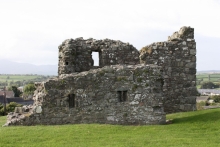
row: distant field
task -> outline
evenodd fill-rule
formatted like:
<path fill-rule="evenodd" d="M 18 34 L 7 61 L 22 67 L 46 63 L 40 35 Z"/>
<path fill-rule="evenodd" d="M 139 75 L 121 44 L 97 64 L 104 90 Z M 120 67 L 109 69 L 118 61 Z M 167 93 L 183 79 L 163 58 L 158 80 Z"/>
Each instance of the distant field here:
<path fill-rule="evenodd" d="M 216 84 L 216 83 L 220 83 L 220 73 L 211 74 L 207 73 L 203 74 L 198 74 L 196 75 L 197 83 L 197 88 L 199 88 L 200 87 L 202 82 L 208 82 L 208 81 L 212 82 Z"/>
<path fill-rule="evenodd" d="M 29 83 L 32 82 L 39 82 L 47 80 L 48 78 L 52 78 L 50 76 L 36 75 L 0 75 L 0 88 L 4 88 L 2 87 L 7 86 L 15 85 L 19 87 L 20 86 L 24 86 L 24 85 Z"/>
<path fill-rule="evenodd" d="M 215 147 L 220 146 L 220 141 L 219 137 L 220 131 L 220 109 L 211 109 L 209 110 L 205 110 L 190 112 L 179 113 L 171 114 L 167 115 L 167 119 L 173 119 L 173 123 L 168 125 L 133 126 L 112 125 L 102 124 L 86 124 L 64 125 L 60 125 L 44 126 L 40 125 L 36 126 L 20 126 L 4 127 L 0 127 L 0 147 L 14 146 L 23 147 L 85 147 L 181 147 Z M 6 122 L 6 116 L 0 118 L 0 126 Z"/>
<path fill-rule="evenodd" d="M 41 78 L 41 76 L 35 75 L 0 75 L 0 81 L 3 82 L 8 81 L 9 82 L 14 81 L 14 82 L 18 81 L 29 80 L 40 78 Z"/>

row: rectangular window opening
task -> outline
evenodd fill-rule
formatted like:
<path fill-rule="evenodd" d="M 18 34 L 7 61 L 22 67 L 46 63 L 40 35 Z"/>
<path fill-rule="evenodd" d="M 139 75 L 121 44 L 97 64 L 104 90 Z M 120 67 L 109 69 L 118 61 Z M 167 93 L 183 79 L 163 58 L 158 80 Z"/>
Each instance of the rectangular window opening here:
<path fill-rule="evenodd" d="M 118 98 L 119 102 L 123 102 L 127 101 L 127 91 L 117 91 L 118 95 Z"/>
<path fill-rule="evenodd" d="M 99 52 L 92 52 L 92 58 L 94 62 L 93 66 L 99 66 Z"/>
<path fill-rule="evenodd" d="M 69 94 L 68 98 L 69 96 L 69 107 L 72 108 L 76 107 L 75 95 L 73 94 Z"/>
<path fill-rule="evenodd" d="M 127 91 L 123 91 L 123 101 L 127 101 Z"/>
<path fill-rule="evenodd" d="M 122 102 L 122 98 L 121 100 L 122 95 L 122 91 L 117 91 L 118 97 L 119 102 Z"/>

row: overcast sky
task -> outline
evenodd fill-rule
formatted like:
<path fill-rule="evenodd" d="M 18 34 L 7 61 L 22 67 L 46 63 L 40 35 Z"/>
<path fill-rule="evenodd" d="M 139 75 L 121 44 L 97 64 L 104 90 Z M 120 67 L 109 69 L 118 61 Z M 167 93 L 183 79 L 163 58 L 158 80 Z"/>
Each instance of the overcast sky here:
<path fill-rule="evenodd" d="M 91 37 L 97 39 L 103 39 L 107 38 L 130 43 L 138 49 L 153 42 L 166 41 L 168 36 L 177 31 L 183 26 L 190 26 L 195 28 L 195 37 L 197 44 L 197 70 L 220 70 L 220 0 L 119 0 L 32 0 L 0 0 L 0 58 L 12 61 L 28 63 L 39 65 L 50 64 L 56 65 L 58 62 L 58 47 L 65 39 L 72 38 L 82 37 L 86 39 Z"/>

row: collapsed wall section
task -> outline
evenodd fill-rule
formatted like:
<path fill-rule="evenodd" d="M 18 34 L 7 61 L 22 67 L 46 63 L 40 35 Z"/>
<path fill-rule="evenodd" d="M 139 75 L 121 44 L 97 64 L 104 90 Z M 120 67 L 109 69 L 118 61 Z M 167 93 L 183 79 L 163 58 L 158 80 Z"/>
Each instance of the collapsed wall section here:
<path fill-rule="evenodd" d="M 173 35 L 168 37 L 168 41 L 154 43 L 144 47 L 140 51 L 140 62 L 146 64 L 153 64 L 157 65 L 162 66 L 163 70 L 163 77 L 166 84 L 163 85 L 163 90 L 165 99 L 164 100 L 164 106 L 165 112 L 169 113 L 176 112 L 187 111 L 191 111 L 196 110 L 196 92 L 197 94 L 196 85 L 196 43 L 194 39 L 194 29 L 189 27 L 182 27 L 179 31 L 174 33 Z"/>
<path fill-rule="evenodd" d="M 125 124 L 141 125 L 152 124 L 164 124 L 166 120 L 163 108 L 163 99 L 162 88 L 163 84 L 161 67 L 154 65 L 142 65 L 131 65 L 127 66 L 123 65 L 106 66 L 102 68 L 83 72 L 76 74 L 63 75 L 58 78 L 42 83 L 37 83 L 34 98 L 35 101 L 33 110 L 29 112 L 25 112 L 9 113 L 6 125 L 24 125 L 47 124 L 66 124 L 89 123 Z"/>
<path fill-rule="evenodd" d="M 117 41 L 108 39 L 100 40 L 96 40 L 92 38 L 85 40 L 82 38 L 78 38 L 76 39 L 68 39 L 63 42 L 59 47 L 59 60 L 58 75 L 65 74 L 69 74 L 74 72 L 78 72 L 87 71 L 91 69 L 96 68 L 103 67 L 107 65 L 115 65 L 120 64 L 133 65 L 138 64 L 140 63 L 139 58 L 139 54 L 138 50 L 128 43 L 124 43 L 120 41 Z M 94 61 L 92 58 L 92 52 L 98 52 L 99 54 L 99 65 L 98 67 L 94 67 Z"/>

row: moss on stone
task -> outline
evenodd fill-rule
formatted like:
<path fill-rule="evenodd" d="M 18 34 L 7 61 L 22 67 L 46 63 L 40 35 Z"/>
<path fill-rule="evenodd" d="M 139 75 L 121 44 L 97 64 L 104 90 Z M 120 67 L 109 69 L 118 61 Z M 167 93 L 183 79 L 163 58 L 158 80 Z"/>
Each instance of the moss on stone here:
<path fill-rule="evenodd" d="M 124 112 L 123 117 L 127 117 L 128 115 L 129 114 L 125 113 Z"/>
<path fill-rule="evenodd" d="M 149 73 L 149 71 L 150 70 L 146 69 L 145 68 L 144 73 L 148 74 L 146 73 Z"/>
<path fill-rule="evenodd" d="M 135 71 L 134 75 L 137 76 L 139 76 L 143 73 L 140 71 Z"/>
<path fill-rule="evenodd" d="M 127 78 L 122 76 L 120 76 L 115 79 L 118 81 L 127 81 Z"/>
<path fill-rule="evenodd" d="M 140 82 L 138 83 L 142 82 L 142 78 L 137 78 L 137 82 Z"/>
<path fill-rule="evenodd" d="M 140 50 L 141 54 L 143 52 L 144 53 L 148 53 L 150 55 L 152 52 L 152 48 L 150 47 L 144 46 L 146 47 L 144 47 Z"/>
<path fill-rule="evenodd" d="M 104 76 L 105 72 L 106 71 L 100 71 L 99 74 L 100 76 Z"/>
<path fill-rule="evenodd" d="M 47 94 L 48 94 L 48 92 L 45 88 L 44 90 L 44 93 Z"/>
<path fill-rule="evenodd" d="M 136 89 L 137 89 L 138 85 L 134 84 L 132 88 L 133 93 Z"/>

